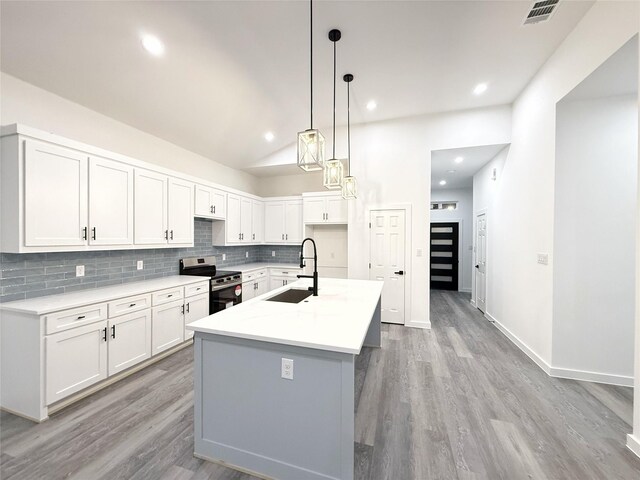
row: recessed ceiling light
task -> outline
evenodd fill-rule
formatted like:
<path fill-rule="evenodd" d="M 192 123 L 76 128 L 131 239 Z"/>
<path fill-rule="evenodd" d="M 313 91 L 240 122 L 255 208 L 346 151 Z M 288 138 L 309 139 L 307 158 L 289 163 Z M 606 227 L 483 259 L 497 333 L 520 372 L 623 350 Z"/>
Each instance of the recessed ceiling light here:
<path fill-rule="evenodd" d="M 271 142 L 274 140 L 275 136 L 272 132 L 266 132 L 264 136 L 265 140 L 269 142 Z"/>
<path fill-rule="evenodd" d="M 370 111 L 372 111 L 376 109 L 377 107 L 377 103 L 373 100 L 371 100 L 367 103 L 366 108 Z"/>
<path fill-rule="evenodd" d="M 458 164 L 462 163 L 464 160 L 464 158 L 460 156 L 458 158 L 457 156 L 454 160 L 455 163 Z"/>
<path fill-rule="evenodd" d="M 447 173 L 450 174 L 455 174 L 456 172 L 456 170 L 448 170 Z"/>
<path fill-rule="evenodd" d="M 165 49 L 164 44 L 154 35 L 144 34 L 141 39 L 143 47 L 151 54 L 155 56 L 159 56 L 163 55 Z"/>
<path fill-rule="evenodd" d="M 476 95 L 480 95 L 484 93 L 487 90 L 488 86 L 486 83 L 479 83 L 474 87 L 473 92 Z"/>
<path fill-rule="evenodd" d="M 447 184 L 446 180 L 441 180 L 439 183 L 439 185 L 443 186 Z"/>

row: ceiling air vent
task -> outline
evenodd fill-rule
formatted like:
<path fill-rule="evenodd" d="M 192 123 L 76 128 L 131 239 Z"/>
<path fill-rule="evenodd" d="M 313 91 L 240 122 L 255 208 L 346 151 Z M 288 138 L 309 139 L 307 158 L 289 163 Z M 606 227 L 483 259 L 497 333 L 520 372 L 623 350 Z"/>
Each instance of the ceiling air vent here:
<path fill-rule="evenodd" d="M 526 25 L 538 23 L 548 21 L 553 14 L 557 8 L 558 4 L 560 0 L 544 0 L 535 2 L 532 7 L 525 19 L 523 24 Z"/>

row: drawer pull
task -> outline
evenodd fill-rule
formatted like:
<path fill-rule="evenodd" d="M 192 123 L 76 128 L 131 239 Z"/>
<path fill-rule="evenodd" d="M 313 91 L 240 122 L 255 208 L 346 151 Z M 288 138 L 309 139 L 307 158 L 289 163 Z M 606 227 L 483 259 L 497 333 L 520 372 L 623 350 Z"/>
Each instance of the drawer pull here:
<path fill-rule="evenodd" d="M 196 290 L 201 290 L 202 287 L 197 287 Z"/>
<path fill-rule="evenodd" d="M 133 303 L 129 305 L 130 308 L 136 306 L 136 303 Z"/>
<path fill-rule="evenodd" d="M 84 319 L 85 317 L 85 315 L 80 315 L 82 316 L 78 316 L 77 319 L 78 320 Z"/>
<path fill-rule="evenodd" d="M 174 295 L 172 294 L 168 294 L 167 297 L 168 298 L 172 297 Z"/>

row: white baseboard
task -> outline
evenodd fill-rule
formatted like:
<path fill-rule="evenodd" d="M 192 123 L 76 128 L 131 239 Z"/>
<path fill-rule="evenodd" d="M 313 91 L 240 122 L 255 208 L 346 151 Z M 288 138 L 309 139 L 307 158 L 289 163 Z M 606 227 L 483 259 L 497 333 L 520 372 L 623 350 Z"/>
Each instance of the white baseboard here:
<path fill-rule="evenodd" d="M 460 287 L 459 292 L 466 293 L 470 293 L 472 292 L 471 288 L 461 288 Z"/>
<path fill-rule="evenodd" d="M 627 437 L 627 447 L 634 453 L 639 457 L 640 457 L 640 438 L 632 434 L 628 434 Z"/>
<path fill-rule="evenodd" d="M 556 378 L 561 378 L 621 386 L 630 387 L 634 387 L 634 378 L 627 376 L 585 371 L 555 367 L 550 365 L 503 325 L 488 313 L 485 313 L 485 317 L 494 323 L 497 328 L 540 367 L 546 373 L 550 376 Z"/>
<path fill-rule="evenodd" d="M 489 319 L 500 331 L 531 359 L 544 371 L 549 375 L 551 370 L 550 365 L 509 330 L 492 316 L 485 312 L 485 317 Z"/>
<path fill-rule="evenodd" d="M 470 303 L 473 306 L 471 307 L 477 308 L 476 306 L 476 302 L 472 299 L 471 298 Z"/>
<path fill-rule="evenodd" d="M 584 381 L 614 385 L 628 387 L 634 387 L 634 379 L 633 377 L 595 372 L 584 371 L 572 369 L 568 369 L 555 367 L 551 367 L 550 375 L 557 378 L 561 378 Z"/>
<path fill-rule="evenodd" d="M 431 329 L 431 323 L 430 321 L 426 322 L 413 322 L 409 321 L 404 324 L 405 327 L 413 328 L 426 329 Z"/>

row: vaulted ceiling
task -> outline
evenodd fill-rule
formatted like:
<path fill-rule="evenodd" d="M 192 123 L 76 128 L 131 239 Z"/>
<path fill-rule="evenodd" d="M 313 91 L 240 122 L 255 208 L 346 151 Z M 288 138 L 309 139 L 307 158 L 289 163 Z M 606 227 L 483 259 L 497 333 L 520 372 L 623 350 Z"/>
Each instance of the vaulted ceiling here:
<path fill-rule="evenodd" d="M 96 2 L 1 2 L 1 45 L 0 68 L 4 72 L 214 160 L 243 169 L 294 141 L 297 132 L 309 127 L 309 4 L 305 1 L 262 1 Z M 511 103 L 594 2 L 590 1 L 562 1 L 551 21 L 526 27 L 521 24 L 532 3 L 524 1 L 389 1 L 320 1 L 314 3 L 314 62 L 316 121 L 329 134 L 332 110 L 332 46 L 326 35 L 331 28 L 339 28 L 343 35 L 338 45 L 338 124 L 346 121 L 346 91 L 341 76 L 348 71 L 356 76 L 352 86 L 352 122 L 359 123 L 429 113 Z M 156 59 L 141 47 L 140 34 L 153 33 L 166 45 L 165 55 Z M 478 82 L 488 83 L 486 94 L 477 97 L 471 92 Z M 378 108 L 369 112 L 364 105 L 375 98 Z M 271 143 L 263 138 L 266 131 L 274 132 L 275 138 Z"/>

